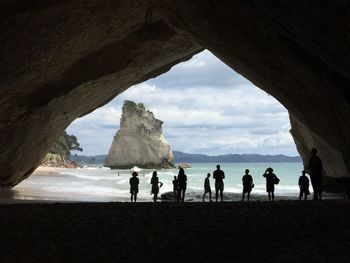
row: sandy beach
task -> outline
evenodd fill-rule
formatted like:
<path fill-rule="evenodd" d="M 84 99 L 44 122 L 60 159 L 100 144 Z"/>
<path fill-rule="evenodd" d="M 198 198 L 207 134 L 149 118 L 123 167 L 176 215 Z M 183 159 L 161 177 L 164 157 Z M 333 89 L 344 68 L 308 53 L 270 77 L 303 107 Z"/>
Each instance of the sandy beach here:
<path fill-rule="evenodd" d="M 0 204 L 13 204 L 26 203 L 24 204 L 33 203 L 54 203 L 58 201 L 61 202 L 73 202 L 74 200 L 73 198 L 66 200 L 65 195 L 60 195 L 43 190 L 45 189 L 40 189 L 36 186 L 32 186 L 31 183 L 27 183 L 25 181 L 20 184 L 14 187 L 13 189 L 4 191 L 0 191 Z M 52 176 L 57 175 L 57 172 L 67 171 L 70 169 L 68 168 L 39 166 L 28 179 L 33 180 L 37 176 L 50 178 Z M 67 195 L 69 194 L 67 191 Z"/>
<path fill-rule="evenodd" d="M 72 168 L 55 167 L 40 166 L 33 172 L 32 176 L 35 175 L 45 175 L 55 173 L 59 171 L 71 170 L 70 169 Z"/>
<path fill-rule="evenodd" d="M 271 203 L 265 202 L 253 202 L 249 204 L 236 202 L 214 203 L 93 203 L 23 204 L 0 205 L 0 219 L 2 230 L 0 262 L 118 262 L 122 261 L 135 262 L 212 262 L 220 260 L 224 262 L 349 262 L 350 254 L 350 226 L 349 222 L 350 212 L 350 203 L 346 200 L 314 202 L 283 201 Z"/>

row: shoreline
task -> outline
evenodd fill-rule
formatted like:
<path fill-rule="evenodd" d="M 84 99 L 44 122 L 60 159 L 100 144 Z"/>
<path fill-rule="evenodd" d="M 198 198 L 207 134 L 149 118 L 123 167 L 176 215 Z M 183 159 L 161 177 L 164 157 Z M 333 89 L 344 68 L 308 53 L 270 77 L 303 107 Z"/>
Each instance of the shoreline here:
<path fill-rule="evenodd" d="M 54 191 L 55 183 L 60 184 L 61 179 L 72 180 L 72 184 L 79 179 L 71 177 L 69 174 L 65 175 L 65 171 L 80 171 L 84 174 L 84 168 L 73 168 L 53 167 L 39 166 L 33 173 L 31 179 L 20 184 L 9 190 L 0 192 L 0 204 L 33 203 L 67 203 L 84 202 L 105 203 L 112 202 L 121 203 L 130 202 L 130 196 L 124 192 L 118 194 L 117 190 L 112 196 L 111 193 L 91 193 L 88 191 L 77 191 L 70 189 L 66 191 Z M 203 191 L 189 187 L 186 193 L 185 203 L 201 203 Z M 275 202 L 284 201 L 298 201 L 299 197 L 298 193 L 288 194 L 279 193 L 277 188 L 275 195 Z M 232 192 L 224 191 L 224 199 L 225 203 L 234 203 L 241 202 L 242 192 Z M 266 193 L 252 191 L 251 195 L 250 202 L 269 202 Z M 138 203 L 145 203 L 152 202 L 152 196 L 142 190 L 138 197 Z M 329 199 L 334 200 L 343 199 L 343 194 L 325 192 L 324 197 L 325 201 Z M 33 182 L 43 181 L 46 185 L 40 188 L 40 184 L 36 183 L 33 188 Z M 158 202 L 171 203 L 175 202 L 172 200 L 164 200 L 158 199 Z M 212 200 L 215 204 L 215 191 L 212 190 Z M 55 181 L 50 187 L 51 176 Z M 312 200 L 312 194 L 308 196 L 308 202 Z M 160 191 L 159 197 L 167 191 Z M 205 201 L 208 202 L 208 194 Z M 114 185 L 112 180 L 111 185 Z M 124 179 L 129 180 L 126 177 Z"/>

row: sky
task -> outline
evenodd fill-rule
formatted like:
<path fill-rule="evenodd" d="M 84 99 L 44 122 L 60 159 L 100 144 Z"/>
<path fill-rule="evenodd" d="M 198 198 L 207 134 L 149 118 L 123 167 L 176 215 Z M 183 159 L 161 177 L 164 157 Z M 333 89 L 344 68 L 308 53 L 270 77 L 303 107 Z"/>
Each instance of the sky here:
<path fill-rule="evenodd" d="M 291 156 L 298 155 L 294 142 L 290 133 L 290 124 L 287 110 L 276 100 L 227 66 L 210 52 L 205 50 L 188 61 L 178 64 L 166 73 L 143 83 L 133 86 L 104 106 L 81 118 L 76 119 L 67 129 L 67 133 L 76 135 L 84 151 L 77 154 L 92 155 L 107 154 L 115 134 L 119 128 L 122 105 L 124 100 L 131 100 L 137 103 L 141 102 L 154 113 L 156 118 L 164 121 L 163 128 L 164 135 L 173 150 L 189 153 L 198 153 L 210 155 L 254 153 L 263 154 L 283 154 Z"/>

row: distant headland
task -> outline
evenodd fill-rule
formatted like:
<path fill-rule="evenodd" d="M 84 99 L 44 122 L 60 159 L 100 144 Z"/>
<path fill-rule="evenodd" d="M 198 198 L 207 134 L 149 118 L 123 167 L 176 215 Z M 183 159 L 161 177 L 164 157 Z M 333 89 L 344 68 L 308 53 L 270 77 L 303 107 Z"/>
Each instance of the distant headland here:
<path fill-rule="evenodd" d="M 249 154 L 230 154 L 224 155 L 212 156 L 201 154 L 194 154 L 186 153 L 179 151 L 173 151 L 174 159 L 175 163 L 234 163 L 257 162 L 302 162 L 301 156 L 293 156 L 293 157 L 280 154 L 276 155 L 271 155 Z M 71 157 L 73 161 L 84 164 L 102 164 L 107 156 L 108 155 L 100 155 L 92 156 L 79 155 Z"/>
<path fill-rule="evenodd" d="M 257 162 L 302 162 L 301 156 L 296 156 L 292 157 L 280 154 L 278 155 L 271 155 L 249 154 L 231 154 L 212 156 L 201 154 L 195 154 L 185 153 L 178 151 L 173 151 L 174 158 L 176 163 L 180 163 L 184 162 L 189 163 L 234 163 Z"/>

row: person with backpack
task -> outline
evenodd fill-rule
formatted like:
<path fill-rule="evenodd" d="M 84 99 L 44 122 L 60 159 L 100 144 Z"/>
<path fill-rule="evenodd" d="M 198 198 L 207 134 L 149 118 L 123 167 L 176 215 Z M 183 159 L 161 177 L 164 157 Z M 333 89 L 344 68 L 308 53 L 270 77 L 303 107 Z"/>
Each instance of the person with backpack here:
<path fill-rule="evenodd" d="M 254 188 L 253 180 L 252 176 L 249 174 L 249 170 L 247 169 L 245 170 L 245 174 L 242 178 L 243 189 L 242 198 L 242 203 L 244 200 L 246 192 L 247 194 L 247 201 L 249 202 L 250 197 L 250 193 L 251 193 L 253 186 Z"/>

